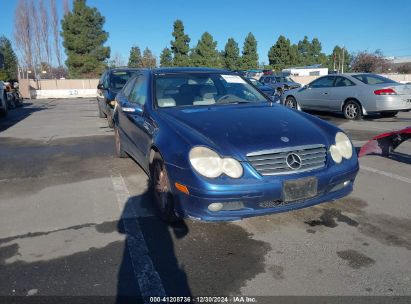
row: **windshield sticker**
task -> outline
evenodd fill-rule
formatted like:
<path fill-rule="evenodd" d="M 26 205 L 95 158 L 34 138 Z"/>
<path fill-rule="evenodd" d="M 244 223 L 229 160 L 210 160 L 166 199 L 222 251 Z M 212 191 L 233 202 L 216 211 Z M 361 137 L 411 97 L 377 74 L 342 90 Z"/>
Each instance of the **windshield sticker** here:
<path fill-rule="evenodd" d="M 246 83 L 240 76 L 234 75 L 221 75 L 224 80 L 228 83 L 244 83 L 242 84 Z"/>

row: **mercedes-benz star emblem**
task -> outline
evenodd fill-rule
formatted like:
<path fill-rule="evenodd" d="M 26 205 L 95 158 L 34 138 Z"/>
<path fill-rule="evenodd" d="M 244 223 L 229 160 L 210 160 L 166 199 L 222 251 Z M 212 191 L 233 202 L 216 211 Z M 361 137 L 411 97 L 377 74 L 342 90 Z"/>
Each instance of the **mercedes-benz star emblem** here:
<path fill-rule="evenodd" d="M 286 162 L 289 167 L 294 170 L 300 169 L 302 161 L 299 155 L 298 155 L 294 153 L 289 153 L 286 158 Z"/>

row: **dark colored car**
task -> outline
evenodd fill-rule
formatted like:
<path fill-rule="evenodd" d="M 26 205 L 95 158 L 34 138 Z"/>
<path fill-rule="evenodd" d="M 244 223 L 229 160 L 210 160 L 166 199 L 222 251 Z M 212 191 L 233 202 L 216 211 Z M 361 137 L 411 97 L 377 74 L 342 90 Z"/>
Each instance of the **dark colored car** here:
<path fill-rule="evenodd" d="M 261 91 L 268 97 L 274 101 L 279 103 L 280 102 L 280 98 L 276 91 L 277 90 L 275 90 L 269 86 L 267 86 L 257 80 L 256 79 L 247 77 L 246 79 L 249 81 L 256 87 Z"/>
<path fill-rule="evenodd" d="M 284 91 L 296 88 L 300 88 L 301 84 L 298 83 L 294 81 L 294 80 L 287 76 L 266 75 L 268 76 L 263 76 L 258 80 L 261 82 L 265 85 L 269 86 L 278 91 L 281 93 Z"/>
<path fill-rule="evenodd" d="M 106 70 L 101 76 L 97 87 L 98 91 L 97 97 L 99 116 L 101 118 L 107 117 L 108 124 L 112 129 L 114 125 L 112 118 L 112 114 L 115 106 L 114 102 L 116 94 L 121 90 L 127 81 L 134 75 L 139 71 L 139 69 L 129 68 L 117 68 Z"/>
<path fill-rule="evenodd" d="M 356 152 L 347 136 L 337 127 L 313 116 L 274 103 L 238 74 L 226 70 L 199 68 L 162 68 L 150 70 L 142 70 L 126 84 L 116 97 L 117 106 L 114 113 L 116 154 L 120 157 L 130 156 L 137 161 L 150 177 L 154 200 L 162 218 L 168 221 L 174 221 L 186 217 L 210 221 L 236 220 L 247 217 L 287 211 L 307 207 L 346 196 L 352 191 L 355 178 L 359 168 Z"/>

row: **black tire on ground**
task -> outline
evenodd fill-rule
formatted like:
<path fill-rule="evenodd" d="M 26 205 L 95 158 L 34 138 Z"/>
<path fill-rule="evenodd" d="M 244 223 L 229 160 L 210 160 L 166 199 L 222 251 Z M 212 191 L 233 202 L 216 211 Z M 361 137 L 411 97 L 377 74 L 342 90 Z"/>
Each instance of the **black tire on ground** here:
<path fill-rule="evenodd" d="M 351 120 L 358 120 L 362 118 L 362 110 L 361 106 L 357 101 L 353 100 L 348 100 L 343 107 L 343 113 L 345 118 Z"/>
<path fill-rule="evenodd" d="M 120 132 L 119 134 L 119 130 L 116 126 L 114 130 L 115 134 L 115 152 L 117 157 L 122 158 L 127 158 L 128 156 L 126 152 L 124 150 L 121 141 Z"/>
<path fill-rule="evenodd" d="M 180 220 L 175 211 L 174 204 L 174 198 L 171 192 L 171 187 L 168 176 L 166 168 L 162 159 L 159 153 L 156 153 L 150 166 L 151 189 L 158 213 L 160 218 L 166 222 L 172 223 L 176 222 Z"/>
<path fill-rule="evenodd" d="M 107 115 L 102 111 L 101 107 L 99 102 L 97 102 L 98 106 L 98 110 L 99 118 L 106 118 Z"/>
<path fill-rule="evenodd" d="M 284 104 L 285 106 L 289 108 L 298 109 L 298 104 L 296 100 L 293 96 L 288 96 L 285 101 Z"/>
<path fill-rule="evenodd" d="M 383 117 L 387 118 L 396 116 L 398 113 L 398 111 L 393 111 L 395 112 L 382 112 L 380 113 L 382 117 Z"/>

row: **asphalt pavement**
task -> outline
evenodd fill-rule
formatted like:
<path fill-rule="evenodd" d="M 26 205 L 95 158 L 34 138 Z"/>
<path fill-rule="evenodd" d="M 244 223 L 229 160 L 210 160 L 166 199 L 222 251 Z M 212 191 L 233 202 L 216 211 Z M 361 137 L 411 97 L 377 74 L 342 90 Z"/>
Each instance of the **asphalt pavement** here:
<path fill-rule="evenodd" d="M 169 227 L 156 217 L 148 187 L 148 177 L 132 159 L 119 159 L 114 156 L 114 136 L 105 119 L 98 118 L 96 101 L 89 99 L 50 100 L 27 101 L 25 107 L 10 111 L 7 119 L 0 119 L 0 297 L 5 296 L 107 296 L 104 301 L 115 302 L 125 296 L 289 296 L 411 296 L 411 142 L 403 143 L 392 157 L 366 156 L 360 160 L 361 169 L 352 194 L 343 199 L 296 211 L 253 218 L 227 223 L 210 223 L 188 220 Z M 347 121 L 337 114 L 312 113 L 344 129 L 358 148 L 376 134 L 411 126 L 411 113 L 400 113 L 396 118 L 382 118 L 377 115 L 358 121 Z M 260 298 L 260 302 L 274 303 L 273 298 Z"/>

